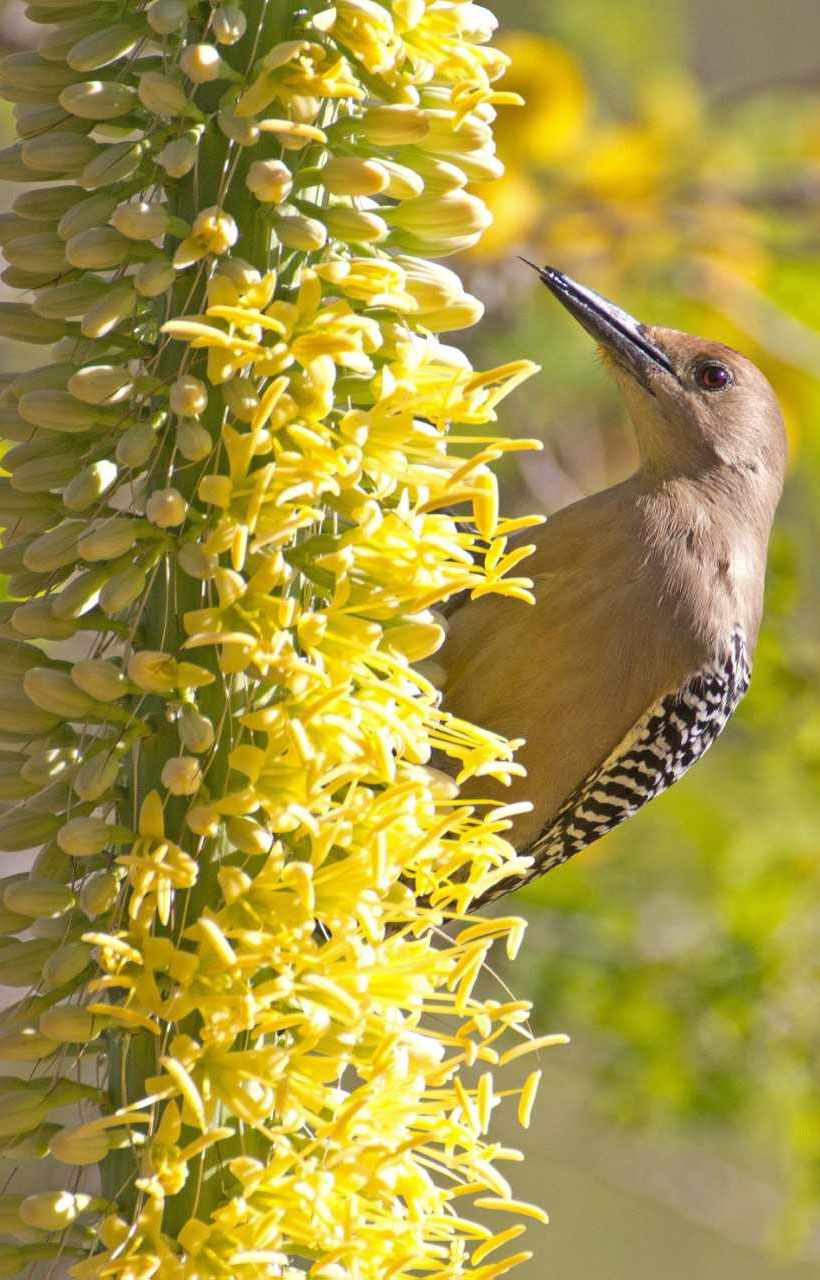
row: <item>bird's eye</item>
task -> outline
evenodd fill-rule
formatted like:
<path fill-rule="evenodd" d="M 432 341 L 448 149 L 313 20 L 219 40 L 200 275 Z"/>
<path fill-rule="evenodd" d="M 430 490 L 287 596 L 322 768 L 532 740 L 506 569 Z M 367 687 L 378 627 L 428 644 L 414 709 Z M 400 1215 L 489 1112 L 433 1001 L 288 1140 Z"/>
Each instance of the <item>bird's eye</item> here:
<path fill-rule="evenodd" d="M 696 372 L 696 382 L 699 387 L 708 391 L 721 391 L 733 383 L 733 377 L 731 371 L 722 363 L 715 361 L 710 361 L 700 365 Z"/>

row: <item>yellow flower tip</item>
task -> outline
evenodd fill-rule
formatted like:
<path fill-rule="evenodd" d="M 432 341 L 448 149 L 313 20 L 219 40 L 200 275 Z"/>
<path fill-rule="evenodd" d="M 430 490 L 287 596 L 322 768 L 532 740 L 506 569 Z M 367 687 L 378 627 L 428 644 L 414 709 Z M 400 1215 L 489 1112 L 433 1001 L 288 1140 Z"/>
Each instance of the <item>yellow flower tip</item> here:
<path fill-rule="evenodd" d="M 202 784 L 202 769 L 200 763 L 195 757 L 189 756 L 170 757 L 164 764 L 161 773 L 161 782 L 171 795 L 178 796 L 187 796 L 196 794 Z"/>

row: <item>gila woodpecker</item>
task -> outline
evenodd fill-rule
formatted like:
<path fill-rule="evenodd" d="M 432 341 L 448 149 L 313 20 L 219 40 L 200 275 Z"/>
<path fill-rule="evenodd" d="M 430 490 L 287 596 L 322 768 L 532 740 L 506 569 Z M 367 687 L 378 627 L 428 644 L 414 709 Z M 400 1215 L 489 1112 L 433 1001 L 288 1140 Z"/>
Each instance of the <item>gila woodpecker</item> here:
<path fill-rule="evenodd" d="M 481 778 L 465 786 L 465 794 L 532 803 L 531 811 L 515 819 L 510 839 L 532 861 L 528 871 L 504 878 L 471 904 L 474 909 L 566 861 L 676 782 L 716 739 L 746 691 L 762 612 L 767 543 L 784 476 L 786 448 L 782 416 L 769 382 L 749 360 L 726 346 L 666 328 L 643 325 L 611 302 L 551 267 L 536 268 L 542 282 L 598 343 L 632 418 L 641 461 L 630 479 L 562 509 L 528 537 L 536 547 L 526 565 L 534 582 L 534 607 L 498 596 L 469 601 L 451 615 L 442 660 L 444 705 L 450 712 L 525 743 L 517 756 L 528 772 L 504 789 Z"/>

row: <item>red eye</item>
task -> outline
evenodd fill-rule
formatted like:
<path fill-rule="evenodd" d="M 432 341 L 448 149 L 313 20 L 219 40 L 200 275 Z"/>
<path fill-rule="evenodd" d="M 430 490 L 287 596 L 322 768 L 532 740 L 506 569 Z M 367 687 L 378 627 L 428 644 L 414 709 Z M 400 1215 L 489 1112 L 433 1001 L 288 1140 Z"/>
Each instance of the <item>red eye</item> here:
<path fill-rule="evenodd" d="M 716 361 L 710 361 L 700 366 L 696 373 L 696 383 L 703 389 L 709 391 L 716 391 L 724 389 L 733 382 L 731 371 L 724 365 Z"/>

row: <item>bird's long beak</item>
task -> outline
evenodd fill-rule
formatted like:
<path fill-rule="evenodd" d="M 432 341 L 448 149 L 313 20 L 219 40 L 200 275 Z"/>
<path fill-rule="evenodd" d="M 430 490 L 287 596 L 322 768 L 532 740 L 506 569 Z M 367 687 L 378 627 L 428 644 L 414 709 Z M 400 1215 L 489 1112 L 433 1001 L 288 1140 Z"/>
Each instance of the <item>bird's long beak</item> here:
<path fill-rule="evenodd" d="M 559 270 L 550 266 L 539 267 L 525 258 L 521 259 L 537 272 L 541 280 L 583 328 L 623 366 L 646 386 L 648 373 L 653 366 L 677 377 L 675 370 L 667 355 L 648 338 L 645 327 L 632 316 L 598 293 L 576 282 Z"/>

